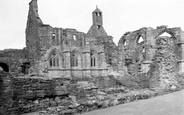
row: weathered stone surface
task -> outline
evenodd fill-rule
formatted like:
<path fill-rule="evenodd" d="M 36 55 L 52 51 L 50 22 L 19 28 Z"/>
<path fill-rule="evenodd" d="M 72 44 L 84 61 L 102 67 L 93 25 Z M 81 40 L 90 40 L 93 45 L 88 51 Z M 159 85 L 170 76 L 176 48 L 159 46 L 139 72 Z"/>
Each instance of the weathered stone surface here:
<path fill-rule="evenodd" d="M 120 62 L 119 67 L 126 67 L 127 69 L 122 78 L 123 79 L 131 82 L 129 84 L 133 86 L 134 85 L 148 87 L 146 88 L 153 87 L 159 87 L 157 86 L 164 88 L 170 87 L 173 85 L 179 85 L 181 84 L 177 82 L 177 78 L 178 74 L 181 74 L 183 70 L 181 69 L 183 66 L 182 64 L 184 59 L 182 51 L 183 44 L 182 39 L 183 41 L 183 31 L 179 28 L 167 28 L 167 26 L 160 26 L 155 29 L 151 28 L 142 28 L 138 30 L 131 32 L 125 33 L 121 39 L 119 40 L 118 47 L 118 53 L 120 56 L 119 58 Z M 128 84 L 129 83 L 127 82 L 124 84 Z M 129 78 L 126 76 L 130 76 Z M 148 83 L 150 84 L 145 84 Z"/>
<path fill-rule="evenodd" d="M 4 115 L 8 115 L 8 113 L 9 115 L 8 110 L 9 105 L 11 108 L 12 104 L 13 100 L 12 102 L 13 95 L 12 84 L 12 80 L 13 78 L 9 73 L 1 71 L 0 74 L 0 114 Z"/>
<path fill-rule="evenodd" d="M 176 51 L 176 47 L 172 38 L 164 37 L 159 37 L 156 41 L 156 51 L 155 55 L 153 59 L 153 63 L 151 65 L 150 71 L 149 75 L 152 75 L 150 81 L 151 79 L 150 85 L 153 87 L 157 87 L 168 88 L 173 85 L 176 86 L 178 85 L 177 80 L 177 55 L 175 51 Z M 154 69 L 152 72 L 151 69 Z"/>
<path fill-rule="evenodd" d="M 66 90 L 65 86 L 63 86 L 63 82 L 67 80 L 62 78 L 51 79 L 36 77 L 19 77 L 13 78 L 10 74 L 3 72 L 1 72 L 0 77 L 0 84 L 1 88 L 0 95 L 0 104 L 2 115 L 18 114 L 36 111 L 40 110 L 45 109 L 49 107 L 60 105 L 64 105 L 63 98 L 63 97 L 67 97 L 68 93 Z"/>

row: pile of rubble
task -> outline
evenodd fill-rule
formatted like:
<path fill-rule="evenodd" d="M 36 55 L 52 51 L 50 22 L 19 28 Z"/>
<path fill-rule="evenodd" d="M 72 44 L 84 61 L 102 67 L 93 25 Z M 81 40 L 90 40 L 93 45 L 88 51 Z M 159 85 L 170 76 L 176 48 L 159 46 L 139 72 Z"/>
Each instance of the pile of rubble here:
<path fill-rule="evenodd" d="M 128 90 L 123 87 L 115 88 L 99 89 L 94 86 L 90 84 L 86 87 L 81 87 L 80 85 L 80 88 L 82 88 L 87 92 L 84 98 L 79 99 L 73 98 L 75 99 L 70 99 L 72 100 L 70 104 L 71 105 L 63 106 L 65 105 L 60 106 L 47 108 L 46 110 L 38 112 L 41 114 L 39 115 L 51 115 L 49 114 L 56 115 L 71 115 L 79 113 L 89 112 L 90 111 L 117 105 L 131 102 L 154 97 L 158 95 L 162 95 L 163 93 L 163 91 L 159 91 L 151 90 L 148 89 L 131 91 Z M 90 87 L 91 85 L 91 89 Z M 165 93 L 167 93 L 166 91 Z M 80 95 L 79 93 L 78 95 Z"/>

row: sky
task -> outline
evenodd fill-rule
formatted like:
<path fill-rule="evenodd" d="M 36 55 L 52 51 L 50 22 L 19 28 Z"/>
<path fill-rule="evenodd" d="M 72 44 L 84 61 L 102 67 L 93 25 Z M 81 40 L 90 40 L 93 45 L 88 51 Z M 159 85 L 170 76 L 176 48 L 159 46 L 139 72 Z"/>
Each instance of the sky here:
<path fill-rule="evenodd" d="M 143 27 L 150 27 L 155 28 L 162 25 L 168 25 L 168 27 L 181 27 L 184 31 L 184 0 L 38 0 L 38 13 L 44 24 L 48 24 L 53 27 L 68 28 L 73 28 L 79 31 L 87 33 L 92 24 L 92 13 L 95 9 L 97 4 L 99 9 L 103 12 L 103 25 L 108 35 L 112 36 L 115 43 L 117 44 L 119 40 L 123 34 L 129 31 L 134 31 L 139 29 Z M 29 7 L 28 3 L 32 0 L 0 0 L 0 50 L 11 48 L 14 49 L 22 49 L 25 45 L 25 31 Z"/>

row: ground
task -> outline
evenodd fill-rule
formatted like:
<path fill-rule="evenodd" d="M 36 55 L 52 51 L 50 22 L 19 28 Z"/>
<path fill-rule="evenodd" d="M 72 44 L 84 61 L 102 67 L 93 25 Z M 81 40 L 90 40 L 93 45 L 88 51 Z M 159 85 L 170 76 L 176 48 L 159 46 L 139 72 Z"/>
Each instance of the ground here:
<path fill-rule="evenodd" d="M 145 100 L 143 100 L 126 104 L 124 104 L 112 107 L 105 109 L 98 110 L 82 114 L 83 115 L 184 115 L 184 90 L 177 92 L 153 98 Z"/>
<path fill-rule="evenodd" d="M 183 90 L 169 94 L 165 94 L 167 95 L 160 96 L 153 98 L 130 103 L 118 105 L 118 106 L 111 107 L 104 109 L 102 109 L 85 113 L 81 114 L 82 115 L 184 115 L 184 90 Z M 40 114 L 36 113 L 37 112 L 33 113 L 25 114 L 26 115 L 39 115 Z"/>

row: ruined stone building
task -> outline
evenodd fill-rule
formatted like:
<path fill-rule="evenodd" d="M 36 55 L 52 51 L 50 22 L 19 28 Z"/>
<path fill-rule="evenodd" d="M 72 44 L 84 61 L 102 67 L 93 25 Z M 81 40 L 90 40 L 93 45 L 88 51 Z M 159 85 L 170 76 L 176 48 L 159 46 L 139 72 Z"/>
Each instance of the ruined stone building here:
<path fill-rule="evenodd" d="M 38 75 L 50 77 L 73 77 L 86 78 L 102 76 L 107 76 L 111 70 L 112 71 L 123 74 L 129 74 L 135 76 L 141 73 L 149 73 L 153 67 L 158 68 L 164 71 L 174 71 L 179 74 L 184 72 L 184 32 L 179 28 L 169 28 L 166 26 L 160 26 L 155 29 L 148 27 L 147 29 L 146 27 L 132 32 L 127 32 L 121 37 L 119 41 L 118 46 L 113 42 L 113 38 L 107 34 L 103 26 L 103 14 L 99 8 L 96 8 L 92 13 L 92 17 L 93 21 L 91 26 L 87 33 L 77 31 L 76 29 L 63 28 L 53 27 L 47 24 L 44 24 L 38 14 L 37 0 L 32 0 L 29 4 L 29 8 L 26 31 L 26 47 L 22 50 L 5 50 L 0 52 L 0 66 L 5 70 L 15 74 L 21 74 Z M 162 67 L 164 65 L 172 65 L 173 66 L 168 66 L 168 68 Z M 165 32 L 169 36 L 163 36 Z M 163 57 L 168 60 L 163 60 L 161 57 Z M 154 64 L 160 62 L 156 65 Z"/>
<path fill-rule="evenodd" d="M 74 29 L 68 29 L 53 27 L 42 22 L 38 14 L 37 0 L 32 0 L 29 5 L 29 11 L 27 23 L 26 34 L 26 44 L 27 56 L 28 60 L 32 66 L 29 70 L 31 73 L 35 73 L 40 74 L 45 76 L 56 77 L 88 77 L 107 76 L 107 67 L 108 63 L 107 59 L 111 61 L 111 55 L 105 46 L 106 42 L 111 42 L 114 46 L 112 47 L 117 48 L 113 41 L 111 36 L 108 35 L 104 29 L 103 26 L 102 12 L 97 8 L 92 12 L 93 22 L 92 26 L 87 33 L 80 32 Z M 113 63 L 109 61 L 110 65 Z M 110 51 L 113 53 L 115 52 Z"/>
<path fill-rule="evenodd" d="M 183 74 L 184 70 L 184 65 L 183 60 L 184 58 L 183 53 L 184 55 L 183 49 L 184 31 L 181 30 L 181 28 L 169 28 L 166 26 L 160 26 L 155 29 L 148 27 L 150 28 L 142 28 L 136 31 L 130 32 L 125 33 L 120 39 L 118 45 L 119 52 L 120 62 L 123 62 L 123 65 L 125 65 L 127 69 L 127 73 L 134 76 L 138 76 L 138 74 L 142 73 L 146 73 L 151 79 L 155 79 L 151 81 L 154 85 L 158 84 L 157 85 L 165 87 L 169 84 L 177 84 L 177 75 L 179 74 Z M 158 83 L 153 83 L 156 82 Z"/>

